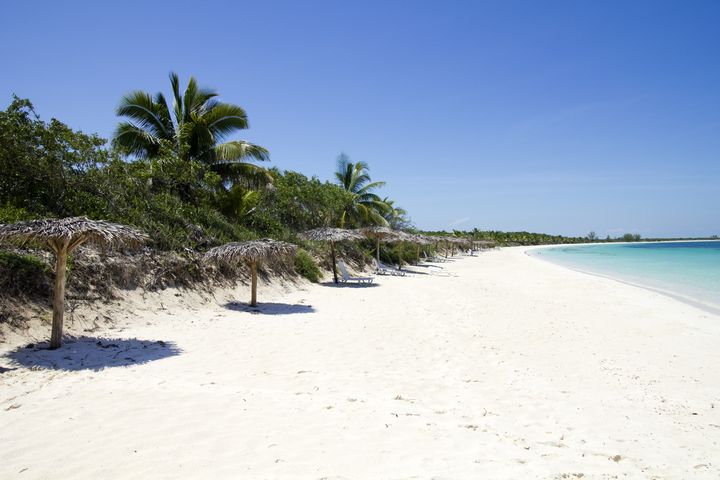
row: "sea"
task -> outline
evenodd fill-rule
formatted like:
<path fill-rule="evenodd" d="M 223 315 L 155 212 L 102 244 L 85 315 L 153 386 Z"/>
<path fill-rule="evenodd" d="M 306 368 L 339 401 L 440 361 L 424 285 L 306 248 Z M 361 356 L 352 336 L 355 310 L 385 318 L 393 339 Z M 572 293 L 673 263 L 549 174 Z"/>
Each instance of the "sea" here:
<path fill-rule="evenodd" d="M 676 298 L 714 313 L 720 314 L 720 240 L 702 241 L 643 242 L 563 246 L 532 249 L 527 254 L 580 271 L 612 278 L 617 280 L 653 290 Z"/>

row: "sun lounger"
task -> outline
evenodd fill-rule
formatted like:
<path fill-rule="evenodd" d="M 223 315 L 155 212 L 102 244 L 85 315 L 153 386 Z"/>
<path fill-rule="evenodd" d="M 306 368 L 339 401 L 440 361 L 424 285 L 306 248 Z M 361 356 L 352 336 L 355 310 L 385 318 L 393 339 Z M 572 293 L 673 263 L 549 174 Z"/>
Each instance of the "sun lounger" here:
<path fill-rule="evenodd" d="M 343 283 L 348 283 L 352 282 L 361 283 L 365 283 L 369 284 L 373 282 L 374 278 L 372 277 L 351 277 L 348 272 L 346 266 L 341 259 L 337 264 L 341 272 L 342 276 L 343 277 L 339 280 Z"/>
<path fill-rule="evenodd" d="M 375 267 L 375 273 L 382 275 L 387 275 L 387 274 L 399 276 L 405 276 L 406 272 L 390 266 L 384 264 L 376 259 L 373 259 L 373 263 Z"/>

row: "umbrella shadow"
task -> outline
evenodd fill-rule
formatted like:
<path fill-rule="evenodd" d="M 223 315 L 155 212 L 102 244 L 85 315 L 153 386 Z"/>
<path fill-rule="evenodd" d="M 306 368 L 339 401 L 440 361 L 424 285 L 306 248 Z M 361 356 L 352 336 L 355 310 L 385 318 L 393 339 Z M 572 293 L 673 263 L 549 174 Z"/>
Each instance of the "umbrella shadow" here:
<path fill-rule="evenodd" d="M 374 282 L 373 283 L 343 282 L 337 283 L 337 284 L 332 281 L 328 281 L 326 282 L 322 282 L 320 285 L 327 287 L 340 288 L 368 288 L 379 287 L 380 285 Z"/>
<path fill-rule="evenodd" d="M 97 371 L 112 367 L 122 367 L 142 364 L 178 355 L 182 352 L 174 342 L 168 342 L 160 340 L 148 340 L 92 337 L 84 336 L 66 339 L 61 347 L 50 351 L 47 342 L 20 347 L 6 354 L 4 358 L 9 358 L 15 365 L 32 368 L 40 368 L 56 370 L 73 371 L 89 370 Z"/>
<path fill-rule="evenodd" d="M 405 269 L 401 270 L 407 274 L 416 275 L 432 275 L 432 273 L 415 270 L 415 266 L 414 266 L 410 268 L 403 268 Z"/>
<path fill-rule="evenodd" d="M 316 310 L 310 305 L 278 303 L 271 302 L 267 303 L 261 302 L 255 307 L 252 307 L 245 303 L 234 301 L 225 303 L 224 307 L 230 310 L 255 314 L 270 315 L 282 315 L 291 314 L 312 313 Z"/>

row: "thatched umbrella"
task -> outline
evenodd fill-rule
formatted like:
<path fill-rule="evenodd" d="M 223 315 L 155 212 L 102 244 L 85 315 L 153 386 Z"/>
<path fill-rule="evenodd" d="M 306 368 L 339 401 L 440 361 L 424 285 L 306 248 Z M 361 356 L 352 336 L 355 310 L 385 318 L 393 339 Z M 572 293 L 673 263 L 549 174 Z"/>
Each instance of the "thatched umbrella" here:
<path fill-rule="evenodd" d="M 61 219 L 48 219 L 20 222 L 12 224 L 0 225 L 0 241 L 10 241 L 50 249 L 56 256 L 55 277 L 55 282 L 53 294 L 53 319 L 51 335 L 50 349 L 60 348 L 63 330 L 67 258 L 70 253 L 82 244 L 93 245 L 104 248 L 124 246 L 138 246 L 149 238 L 146 235 L 130 227 L 98 220 L 91 220 L 85 217 L 70 217 Z"/>
<path fill-rule="evenodd" d="M 204 259 L 218 263 L 238 264 L 241 263 L 247 264 L 250 268 L 251 274 L 251 299 L 249 305 L 253 307 L 257 305 L 257 268 L 259 263 L 295 256 L 297 246 L 289 243 L 270 239 L 257 240 L 241 242 L 231 242 L 211 249 L 205 254 Z"/>
<path fill-rule="evenodd" d="M 323 227 L 307 231 L 301 234 L 301 238 L 312 241 L 316 241 L 329 242 L 331 246 L 332 265 L 334 280 L 337 285 L 338 281 L 336 267 L 336 263 L 335 242 L 344 241 L 361 240 L 365 237 L 358 231 L 338 228 Z"/>
<path fill-rule="evenodd" d="M 416 260 L 419 265 L 420 261 L 420 254 L 421 246 L 428 245 L 434 243 L 434 240 L 427 236 L 420 234 L 408 234 L 412 237 L 409 241 L 416 244 Z"/>
<path fill-rule="evenodd" d="M 490 240 L 474 240 L 473 243 L 475 247 L 479 247 L 480 249 L 493 247 L 495 246 L 495 242 Z"/>
<path fill-rule="evenodd" d="M 383 240 L 387 241 L 389 240 L 402 241 L 404 232 L 396 231 L 384 226 L 372 226 L 361 229 L 363 235 L 367 238 L 376 240 L 376 258 L 379 263 L 380 260 L 380 241 Z"/>
<path fill-rule="evenodd" d="M 463 247 L 468 245 L 468 243 L 467 239 L 460 237 L 449 236 L 448 239 L 451 245 L 452 253 L 450 253 L 454 256 L 455 252 L 456 247 L 459 251 L 463 249 Z"/>

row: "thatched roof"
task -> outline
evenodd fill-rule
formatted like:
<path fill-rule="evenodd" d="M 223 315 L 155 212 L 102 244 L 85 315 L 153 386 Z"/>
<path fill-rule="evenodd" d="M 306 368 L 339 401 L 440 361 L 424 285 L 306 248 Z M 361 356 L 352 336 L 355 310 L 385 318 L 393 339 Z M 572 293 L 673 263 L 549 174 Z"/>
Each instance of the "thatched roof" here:
<path fill-rule="evenodd" d="M 473 240 L 473 242 L 475 245 L 486 246 L 493 246 L 497 243 L 491 240 Z"/>
<path fill-rule="evenodd" d="M 450 241 L 458 245 L 468 245 L 471 243 L 470 242 L 467 238 L 459 237 L 451 237 L 451 239 Z"/>
<path fill-rule="evenodd" d="M 232 242 L 210 249 L 204 256 L 205 259 L 210 261 L 228 263 L 247 263 L 262 262 L 268 260 L 276 260 L 294 255 L 298 246 L 286 242 L 269 239 L 262 239 L 242 242 Z"/>
<path fill-rule="evenodd" d="M 360 232 L 368 238 L 375 239 L 384 239 L 392 237 L 397 236 L 397 232 L 388 227 L 384 226 L 370 226 L 370 227 L 361 228 Z"/>
<path fill-rule="evenodd" d="M 374 226 L 361 229 L 361 231 L 367 238 L 383 240 L 390 243 L 395 242 L 418 242 L 418 236 L 413 234 L 408 233 L 401 230 L 393 230 L 387 227 L 381 226 Z"/>
<path fill-rule="evenodd" d="M 411 242 L 416 243 L 422 245 L 426 245 L 433 244 L 436 240 L 432 237 L 420 234 L 411 234 L 412 238 Z"/>
<path fill-rule="evenodd" d="M 306 240 L 315 241 L 326 241 L 335 242 L 344 241 L 361 240 L 365 237 L 358 231 L 338 228 L 324 227 L 303 232 L 300 236 Z"/>
<path fill-rule="evenodd" d="M 34 220 L 0 225 L 0 241 L 11 241 L 16 243 L 40 246 L 66 241 L 71 244 L 93 244 L 100 247 L 138 246 L 149 239 L 147 235 L 131 227 L 99 220 L 92 220 L 85 217 L 66 217 L 68 218 Z"/>

